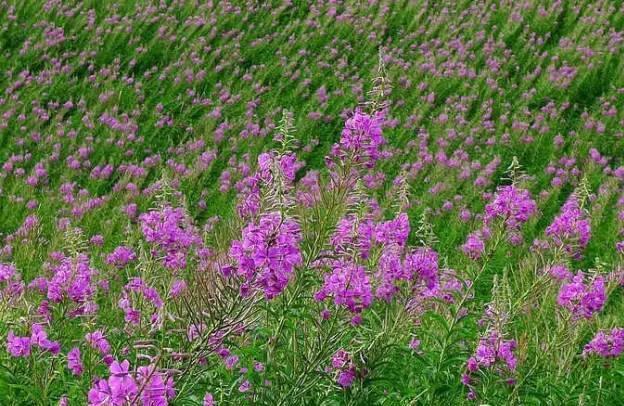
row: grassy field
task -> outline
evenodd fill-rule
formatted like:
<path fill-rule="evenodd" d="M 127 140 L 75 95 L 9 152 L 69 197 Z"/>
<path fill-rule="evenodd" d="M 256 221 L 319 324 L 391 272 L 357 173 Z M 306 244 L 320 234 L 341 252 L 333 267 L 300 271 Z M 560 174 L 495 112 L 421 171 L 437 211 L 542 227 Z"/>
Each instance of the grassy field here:
<path fill-rule="evenodd" d="M 0 405 L 239 405 L 620 404 L 624 394 L 624 295 L 624 3 L 620 1 L 175 1 L 5 1 L 0 7 Z"/>

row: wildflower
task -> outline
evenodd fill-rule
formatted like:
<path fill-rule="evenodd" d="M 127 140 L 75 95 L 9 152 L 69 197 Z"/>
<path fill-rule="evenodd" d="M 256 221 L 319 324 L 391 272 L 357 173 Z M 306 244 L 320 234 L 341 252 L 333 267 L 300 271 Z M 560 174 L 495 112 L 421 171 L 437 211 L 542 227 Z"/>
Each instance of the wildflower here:
<path fill-rule="evenodd" d="M 356 248 L 364 259 L 368 258 L 370 250 L 372 246 L 376 229 L 374 222 L 369 219 L 359 219 L 354 216 L 347 216 L 339 221 L 335 231 L 331 238 L 331 243 L 337 252 L 347 252 L 350 247 Z M 388 236 L 384 236 L 383 230 L 379 230 L 380 239 L 393 238 Z"/>
<path fill-rule="evenodd" d="M 552 239 L 557 245 L 563 247 L 566 252 L 574 257 L 578 257 L 580 253 L 587 245 L 591 235 L 591 224 L 580 207 L 577 197 L 572 195 L 562 208 L 560 213 L 546 229 L 546 235 Z"/>
<path fill-rule="evenodd" d="M 10 355 L 14 357 L 28 357 L 31 352 L 31 345 L 32 345 L 30 337 L 23 337 L 15 336 L 12 330 L 8 332 L 7 341 L 7 348 Z"/>
<path fill-rule="evenodd" d="M 136 255 L 134 251 L 130 248 L 126 246 L 118 246 L 112 253 L 107 256 L 106 261 L 107 264 L 112 265 L 120 269 L 126 266 L 130 262 L 134 261 L 136 259 Z"/>
<path fill-rule="evenodd" d="M 143 366 L 138 368 L 137 373 L 137 381 L 138 385 L 141 389 L 141 400 L 143 405 L 148 406 L 154 406 L 167 405 L 169 399 L 175 397 L 175 392 L 173 379 L 165 374 L 156 370 L 156 365 L 150 365 L 148 366 Z"/>
<path fill-rule="evenodd" d="M 248 381 L 250 380 L 246 380 L 238 387 L 239 392 L 243 393 L 248 392 L 251 388 L 251 383 Z"/>
<path fill-rule="evenodd" d="M 53 354 L 58 354 L 60 351 L 60 343 L 53 341 L 49 340 L 47 333 L 42 325 L 38 324 L 33 324 L 31 327 L 31 344 L 34 346 L 39 346 L 42 350 L 47 351 Z"/>
<path fill-rule="evenodd" d="M 510 340 L 504 339 L 502 335 L 497 331 L 493 330 L 483 337 L 481 337 L 473 355 L 467 360 L 466 365 L 467 373 L 462 375 L 461 382 L 466 386 L 470 386 L 473 382 L 473 376 L 477 371 L 491 369 L 497 371 L 497 373 L 511 373 L 515 371 L 517 366 L 517 359 L 514 352 L 516 348 L 516 341 L 512 339 Z M 472 387 L 469 392 L 477 396 Z"/>
<path fill-rule="evenodd" d="M 173 298 L 175 298 L 179 296 L 186 290 L 187 286 L 186 281 L 178 279 L 173 282 L 171 288 L 169 292 L 169 295 Z"/>
<path fill-rule="evenodd" d="M 225 367 L 230 370 L 234 368 L 234 366 L 238 363 L 239 359 L 239 357 L 235 355 L 230 355 L 226 357 L 224 361 L 225 363 Z"/>
<path fill-rule="evenodd" d="M 374 239 L 376 243 L 387 245 L 397 245 L 403 248 L 407 242 L 410 230 L 409 219 L 406 213 L 402 213 L 392 220 L 383 222 L 377 225 L 374 230 Z"/>
<path fill-rule="evenodd" d="M 481 236 L 477 233 L 470 233 L 464 245 L 462 245 L 462 251 L 470 258 L 474 260 L 478 259 L 482 256 L 485 251 L 485 244 Z"/>
<path fill-rule="evenodd" d="M 82 374 L 83 370 L 83 366 L 82 364 L 80 351 L 78 347 L 73 347 L 69 352 L 67 356 L 68 369 L 74 374 L 78 376 Z"/>
<path fill-rule="evenodd" d="M 65 257 L 62 258 L 60 264 L 52 269 L 53 275 L 47 282 L 47 298 L 53 302 L 60 302 L 66 299 L 70 300 L 78 305 L 76 309 L 72 314 L 76 316 L 83 314 L 91 314 L 97 310 L 97 305 L 93 301 L 97 288 L 95 281 L 95 277 L 98 272 L 90 266 L 88 256 L 81 254 L 75 258 Z"/>
<path fill-rule="evenodd" d="M 97 406 L 112 405 L 116 405 L 115 400 L 113 396 L 107 380 L 103 379 L 97 379 L 93 385 L 90 389 L 88 393 L 88 402 L 89 406 Z"/>
<path fill-rule="evenodd" d="M 565 265 L 557 264 L 549 267 L 547 271 L 551 276 L 560 281 L 569 280 L 572 278 L 572 274 Z"/>
<path fill-rule="evenodd" d="M 114 401 L 119 403 L 127 401 L 128 402 L 132 401 L 138 392 L 138 388 L 134 379 L 129 372 L 129 362 L 125 360 L 120 363 L 118 361 L 114 361 L 109 368 L 111 375 L 108 379 L 108 385 L 110 389 L 110 392 Z"/>
<path fill-rule="evenodd" d="M 345 370 L 344 370 L 339 373 L 337 379 L 337 383 L 344 388 L 347 388 L 351 386 L 355 380 L 356 376 L 356 372 L 355 367 L 351 367 Z"/>
<path fill-rule="evenodd" d="M 214 406 L 215 404 L 213 396 L 211 393 L 206 393 L 203 399 L 203 406 Z"/>
<path fill-rule="evenodd" d="M 16 274 L 16 269 L 14 265 L 10 264 L 8 264 L 0 263 L 0 282 L 6 282 L 12 279 Z"/>
<path fill-rule="evenodd" d="M 620 328 L 613 328 L 610 332 L 604 331 L 599 331 L 589 343 L 585 345 L 583 352 L 583 356 L 586 356 L 594 354 L 604 358 L 614 358 L 620 356 L 624 351 L 624 329 Z"/>
<path fill-rule="evenodd" d="M 365 113 L 358 109 L 353 116 L 346 121 L 339 143 L 332 147 L 332 154 L 342 159 L 349 157 L 356 163 L 360 163 L 364 164 L 368 167 L 372 167 L 382 156 L 380 149 L 386 142 L 382 134 L 382 126 L 384 119 L 384 115 L 381 111 L 370 115 Z"/>
<path fill-rule="evenodd" d="M 537 207 L 535 202 L 531 197 L 528 191 L 512 185 L 499 188 L 492 202 L 485 206 L 485 211 L 484 220 L 487 224 L 497 217 L 503 219 L 506 227 L 510 229 L 516 229 L 528 220 L 531 216 L 535 214 Z"/>
<path fill-rule="evenodd" d="M 330 372 L 332 370 L 337 372 L 336 380 L 339 385 L 344 388 L 351 387 L 357 375 L 357 371 L 350 354 L 345 349 L 339 349 L 332 357 Z"/>
<path fill-rule="evenodd" d="M 314 296 L 317 301 L 322 301 L 331 296 L 337 306 L 343 306 L 353 313 L 359 313 L 366 308 L 372 303 L 372 291 L 369 279 L 365 271 L 364 267 L 342 260 L 335 262 L 332 267 L 332 272 L 325 276 L 324 283 L 322 287 Z"/>
<path fill-rule="evenodd" d="M 103 334 L 102 330 L 97 330 L 86 334 L 85 339 L 90 345 L 93 349 L 97 350 L 101 355 L 106 355 L 111 353 L 111 347 L 108 341 Z"/>
<path fill-rule="evenodd" d="M 408 273 L 410 278 L 417 277 L 424 282 L 428 289 L 433 289 L 438 283 L 438 256 L 437 252 L 429 248 L 419 248 L 410 253 L 406 258 L 406 266 L 409 270 Z"/>
<path fill-rule="evenodd" d="M 302 264 L 302 258 L 299 245 L 302 238 L 299 225 L 295 221 L 288 219 L 282 220 L 280 213 L 274 212 L 262 216 L 257 224 L 252 223 L 243 229 L 243 238 L 232 243 L 230 254 L 236 262 L 236 273 L 245 279 L 244 289 L 255 285 L 260 287 L 264 292 L 266 298 L 270 300 L 276 297 L 285 289 L 296 266 Z"/>
<path fill-rule="evenodd" d="M 189 219 L 183 209 L 167 206 L 159 210 L 154 210 L 140 216 L 139 217 L 143 234 L 146 240 L 154 245 L 163 255 L 162 262 L 165 268 L 175 271 L 185 268 L 187 264 L 187 256 L 190 251 L 191 247 L 200 245 L 201 240 L 192 226 Z"/>
<path fill-rule="evenodd" d="M 572 313 L 575 318 L 591 318 L 593 314 L 601 310 L 606 301 L 605 283 L 603 277 L 599 276 L 593 279 L 590 284 L 585 285 L 583 272 L 578 272 L 570 282 L 562 285 L 558 294 L 557 303 Z"/>

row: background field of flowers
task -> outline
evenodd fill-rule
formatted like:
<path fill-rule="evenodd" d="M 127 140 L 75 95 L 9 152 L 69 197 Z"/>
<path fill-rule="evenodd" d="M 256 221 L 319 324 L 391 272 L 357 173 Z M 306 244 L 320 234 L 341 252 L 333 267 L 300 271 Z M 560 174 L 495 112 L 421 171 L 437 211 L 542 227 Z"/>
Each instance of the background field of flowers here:
<path fill-rule="evenodd" d="M 624 395 L 624 35 L 623 1 L 398 1 L 198 1 L 0 0 L 0 405 L 216 405 L 619 404 Z"/>

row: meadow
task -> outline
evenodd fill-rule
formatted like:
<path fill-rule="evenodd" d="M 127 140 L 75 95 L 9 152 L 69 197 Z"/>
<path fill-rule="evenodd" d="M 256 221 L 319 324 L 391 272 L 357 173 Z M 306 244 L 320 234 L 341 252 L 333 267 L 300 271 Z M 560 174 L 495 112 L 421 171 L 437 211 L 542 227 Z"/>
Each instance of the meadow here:
<path fill-rule="evenodd" d="M 167 405 L 619 405 L 624 397 L 624 5 L 620 0 L 453 0 L 286 0 L 282 1 L 118 0 L 0 0 L 0 405 L 162 406 Z"/>

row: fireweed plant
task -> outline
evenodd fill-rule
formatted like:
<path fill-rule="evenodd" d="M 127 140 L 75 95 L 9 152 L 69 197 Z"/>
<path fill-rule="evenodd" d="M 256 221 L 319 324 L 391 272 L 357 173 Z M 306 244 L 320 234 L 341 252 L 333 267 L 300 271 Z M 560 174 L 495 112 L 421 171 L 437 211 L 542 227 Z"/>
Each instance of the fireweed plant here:
<path fill-rule="evenodd" d="M 621 404 L 624 368 L 624 131 L 624 5 L 617 1 L 476 1 L 260 2 L 204 1 L 118 2 L 36 0 L 0 3 L 0 405 L 238 405 Z"/>

